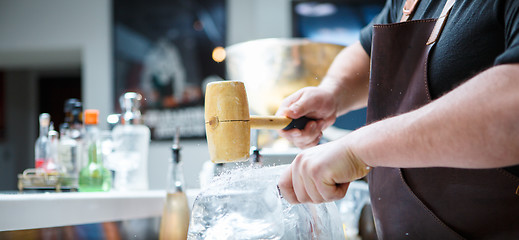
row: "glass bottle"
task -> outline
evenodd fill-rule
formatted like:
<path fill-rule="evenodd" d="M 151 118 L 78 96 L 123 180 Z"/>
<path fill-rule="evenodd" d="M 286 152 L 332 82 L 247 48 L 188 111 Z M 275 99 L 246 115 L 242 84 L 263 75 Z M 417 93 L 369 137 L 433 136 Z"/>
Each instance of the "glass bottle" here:
<path fill-rule="evenodd" d="M 70 186 L 77 186 L 77 180 L 79 172 L 79 160 L 81 155 L 80 146 L 77 140 L 73 139 L 67 134 L 68 130 L 60 132 L 60 138 L 58 150 L 58 156 L 59 162 L 62 167 L 64 171 L 66 181 L 63 185 Z"/>
<path fill-rule="evenodd" d="M 83 113 L 83 107 L 81 102 L 78 101 L 73 103 L 72 109 L 71 111 L 72 119 L 67 133 L 70 138 L 75 140 L 77 144 L 77 156 L 76 167 L 78 171 L 88 163 L 88 159 L 86 156 L 82 156 L 82 153 L 86 151 L 82 149 L 84 146 L 85 131 L 85 127 L 83 122 L 84 118 Z"/>
<path fill-rule="evenodd" d="M 50 141 L 48 135 L 49 131 L 50 119 L 50 115 L 47 113 L 42 113 L 39 117 L 40 133 L 35 143 L 35 168 L 45 169 L 48 161 L 50 148 Z"/>
<path fill-rule="evenodd" d="M 173 156 L 169 164 L 168 181 L 166 202 L 164 206 L 160 228 L 159 239 L 163 240 L 166 239 L 187 239 L 190 217 L 190 209 L 188 205 L 188 200 L 183 188 L 184 181 L 183 174 L 180 158 L 180 148 L 178 142 L 179 134 L 177 129 L 175 140 L 175 142 L 172 147 Z"/>
<path fill-rule="evenodd" d="M 79 191 L 86 192 L 109 191 L 111 188 L 111 173 L 103 166 L 102 155 L 99 138 L 99 130 L 97 126 L 99 113 L 98 110 L 89 109 L 85 111 L 85 126 L 86 130 L 85 143 L 85 151 L 87 152 L 88 162 L 80 171 L 79 176 Z"/>
<path fill-rule="evenodd" d="M 70 131 L 69 130 L 70 137 L 75 139 L 79 139 L 83 138 L 85 133 L 84 134 L 83 115 L 83 107 L 81 102 L 78 101 L 73 103 L 72 109 L 71 111 L 72 119 L 69 127 Z"/>
<path fill-rule="evenodd" d="M 121 123 L 114 127 L 113 132 L 113 144 L 114 150 L 112 155 L 114 160 L 111 164 L 114 168 L 115 172 L 115 182 L 114 186 L 115 190 L 148 190 L 148 179 L 147 166 L 148 152 L 150 140 L 150 131 L 148 127 L 142 124 L 140 108 L 140 102 L 143 98 L 140 94 L 133 92 L 126 92 L 120 99 L 120 104 L 123 111 L 121 118 Z"/>
<path fill-rule="evenodd" d="M 60 138 L 58 152 L 59 163 L 63 169 L 65 174 L 64 182 L 63 184 L 67 186 L 77 186 L 78 182 L 79 170 L 81 166 L 81 158 L 82 130 L 82 106 L 78 99 L 73 98 L 66 101 L 64 107 L 65 116 L 64 123 L 60 125 Z"/>
<path fill-rule="evenodd" d="M 61 135 L 66 134 L 66 133 L 69 129 L 72 123 L 73 119 L 72 111 L 74 106 L 76 102 L 80 102 L 78 101 L 80 100 L 73 98 L 66 100 L 64 104 L 64 112 L 65 116 L 64 121 L 59 127 L 59 130 Z"/>
<path fill-rule="evenodd" d="M 59 137 L 58 132 L 54 130 L 54 126 L 53 122 L 50 122 L 49 131 L 48 130 L 49 150 L 47 159 L 47 163 L 45 167 L 45 168 L 47 172 L 57 173 L 61 173 L 63 172 L 60 163 L 59 165 L 58 153 Z"/>

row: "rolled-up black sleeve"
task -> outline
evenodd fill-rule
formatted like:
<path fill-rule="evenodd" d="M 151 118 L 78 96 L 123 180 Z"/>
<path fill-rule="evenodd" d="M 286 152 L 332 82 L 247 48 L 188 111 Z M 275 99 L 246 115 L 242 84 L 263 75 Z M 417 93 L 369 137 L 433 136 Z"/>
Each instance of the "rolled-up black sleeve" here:
<path fill-rule="evenodd" d="M 504 52 L 497 57 L 494 64 L 497 65 L 501 64 L 514 63 L 519 63 L 519 1 L 509 0 L 504 4 L 507 5 L 501 8 L 504 10 L 503 22 L 504 21 L 505 47 Z"/>
<path fill-rule="evenodd" d="M 372 29 L 374 24 L 385 24 L 394 22 L 397 14 L 394 10 L 395 3 L 391 0 L 387 0 L 385 6 L 377 16 L 375 16 L 371 22 L 361 30 L 360 35 L 360 42 L 366 52 L 371 56 Z"/>

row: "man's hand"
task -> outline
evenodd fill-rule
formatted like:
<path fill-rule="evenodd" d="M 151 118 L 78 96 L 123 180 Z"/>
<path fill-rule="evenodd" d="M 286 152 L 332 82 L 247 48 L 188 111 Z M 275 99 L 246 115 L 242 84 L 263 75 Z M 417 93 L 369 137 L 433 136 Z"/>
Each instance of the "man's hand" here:
<path fill-rule="evenodd" d="M 278 184 L 282 195 L 288 202 L 295 204 L 308 202 L 317 203 L 333 201 L 343 198 L 351 181 L 364 177 L 368 173 L 370 168 L 356 156 L 354 152 L 343 143 L 346 141 L 334 141 L 311 148 L 305 150 L 298 155 L 283 175 L 281 175 L 280 180 Z"/>
<path fill-rule="evenodd" d="M 347 112 L 364 107 L 367 104 L 369 81 L 370 60 L 359 41 L 342 50 L 336 57 L 318 87 L 306 87 L 291 95 L 283 101 L 276 115 L 286 116 L 295 119 L 305 116 L 317 120 L 314 122 L 309 122 L 304 130 L 293 129 L 289 131 L 280 131 L 280 135 L 286 138 L 299 148 L 307 148 L 316 145 L 319 141 L 323 130 L 334 123 L 338 115 L 346 114 Z"/>
<path fill-rule="evenodd" d="M 317 145 L 322 135 L 323 130 L 335 122 L 337 111 L 337 106 L 336 99 L 331 91 L 325 89 L 320 87 L 306 87 L 287 97 L 281 104 L 276 115 L 282 115 L 294 119 L 306 116 L 317 120 L 309 122 L 303 130 L 293 129 L 286 131 L 283 130 L 279 131 L 280 135 L 286 138 L 299 148 L 306 148 Z"/>

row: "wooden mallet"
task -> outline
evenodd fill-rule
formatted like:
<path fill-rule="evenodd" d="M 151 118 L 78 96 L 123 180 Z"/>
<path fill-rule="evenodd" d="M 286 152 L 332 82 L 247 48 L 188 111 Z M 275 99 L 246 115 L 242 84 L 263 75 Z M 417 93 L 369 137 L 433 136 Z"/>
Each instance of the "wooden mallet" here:
<path fill-rule="evenodd" d="M 287 130 L 293 128 L 304 129 L 307 122 L 313 120 L 306 117 L 295 119 L 279 116 L 250 116 L 247 96 L 243 82 L 237 81 L 220 81 L 209 83 L 206 88 L 205 99 L 205 120 L 206 134 L 211 161 L 215 163 L 222 163 L 246 161 L 249 157 L 250 151 L 250 134 L 251 128 L 258 129 L 283 129 Z"/>

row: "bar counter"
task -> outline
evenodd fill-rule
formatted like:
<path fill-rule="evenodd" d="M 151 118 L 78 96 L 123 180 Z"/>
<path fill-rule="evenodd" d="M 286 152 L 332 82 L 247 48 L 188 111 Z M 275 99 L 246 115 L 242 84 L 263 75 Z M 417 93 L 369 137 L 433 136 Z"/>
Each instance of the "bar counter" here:
<path fill-rule="evenodd" d="M 118 221 L 147 218 L 160 217 L 166 197 L 166 191 L 162 190 L 153 190 L 149 191 L 115 192 L 97 192 L 93 193 L 79 192 L 49 193 L 0 193 L 0 231 L 8 231 L 43 228 Z M 189 204 L 191 207 L 199 190 L 189 188 L 186 192 L 188 197 Z"/>

